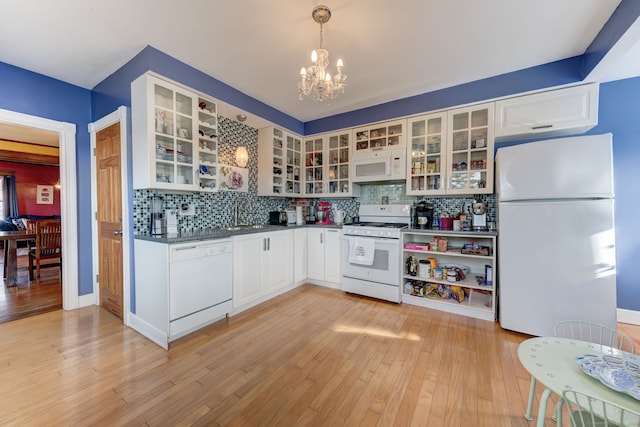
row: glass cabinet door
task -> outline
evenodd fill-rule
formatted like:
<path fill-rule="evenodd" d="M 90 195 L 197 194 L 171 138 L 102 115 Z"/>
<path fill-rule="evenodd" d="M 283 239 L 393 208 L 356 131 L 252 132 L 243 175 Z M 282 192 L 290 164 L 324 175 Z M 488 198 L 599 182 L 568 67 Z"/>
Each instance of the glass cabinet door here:
<path fill-rule="evenodd" d="M 194 174 L 193 117 L 193 110 L 194 100 L 192 96 L 172 89 L 170 87 L 155 83 L 153 87 L 154 102 L 155 164 L 155 183 L 162 185 L 169 184 L 173 186 L 194 186 Z"/>
<path fill-rule="evenodd" d="M 284 180 L 283 173 L 285 166 L 285 146 L 284 133 L 282 130 L 274 128 L 273 131 L 273 139 L 272 152 L 273 166 L 272 164 L 273 171 L 272 184 L 273 194 L 282 194 L 284 191 Z"/>
<path fill-rule="evenodd" d="M 306 194 L 319 194 L 324 192 L 323 184 L 324 177 L 323 174 L 323 138 L 317 138 L 313 139 L 305 140 L 305 190 Z"/>
<path fill-rule="evenodd" d="M 383 123 L 369 127 L 355 129 L 355 153 L 362 152 L 368 150 L 377 150 L 389 148 L 396 148 L 404 145 L 404 130 L 405 122 L 401 120 L 392 122 Z"/>
<path fill-rule="evenodd" d="M 345 132 L 328 136 L 328 190 L 330 194 L 341 193 L 349 193 L 349 161 L 350 133 Z"/>
<path fill-rule="evenodd" d="M 291 194 L 300 194 L 301 188 L 301 140 L 298 138 L 291 135 L 286 135 L 286 148 L 287 152 L 286 159 L 286 185 L 285 192 Z"/>
<path fill-rule="evenodd" d="M 445 163 L 445 148 L 446 114 L 438 114 L 409 119 L 409 129 L 410 135 L 409 139 L 408 168 L 409 174 L 407 194 L 441 194 L 445 192 L 444 177 L 442 167 Z"/>
<path fill-rule="evenodd" d="M 475 193 L 491 191 L 490 186 L 493 182 L 488 182 L 489 170 L 492 166 L 492 160 L 493 150 L 492 137 L 493 109 L 486 105 L 472 107 L 453 111 L 449 113 L 450 125 L 450 135 L 451 139 L 448 159 L 449 177 L 449 193 L 466 193 L 470 190 Z"/>

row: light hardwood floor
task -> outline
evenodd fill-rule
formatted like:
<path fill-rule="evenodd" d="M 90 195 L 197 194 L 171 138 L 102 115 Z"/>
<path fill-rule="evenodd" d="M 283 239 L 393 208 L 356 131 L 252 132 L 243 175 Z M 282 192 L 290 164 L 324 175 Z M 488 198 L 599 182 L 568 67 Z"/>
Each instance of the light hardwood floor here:
<path fill-rule="evenodd" d="M 497 324 L 401 304 L 397 305 L 351 295 L 339 291 L 307 284 L 243 313 L 210 326 L 174 343 L 167 352 L 121 324 L 120 320 L 100 308 L 90 307 L 68 312 L 56 311 L 0 325 L 0 425 L 32 426 L 39 425 L 258 426 L 522 426 L 535 425 L 524 420 L 530 378 L 517 360 L 517 345 L 528 336 L 502 330 Z M 545 425 L 555 427 L 550 406 Z"/>

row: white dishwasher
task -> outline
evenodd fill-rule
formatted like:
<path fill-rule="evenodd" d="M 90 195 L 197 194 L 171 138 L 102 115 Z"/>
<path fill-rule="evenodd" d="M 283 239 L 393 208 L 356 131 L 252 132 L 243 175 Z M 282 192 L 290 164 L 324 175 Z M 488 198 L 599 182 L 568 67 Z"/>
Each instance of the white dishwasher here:
<path fill-rule="evenodd" d="M 232 241 L 217 241 L 213 243 L 171 246 L 170 253 L 169 319 L 174 330 L 174 324 L 184 318 L 198 313 L 219 305 L 227 303 L 231 308 L 232 292 Z M 190 324 L 187 320 L 187 324 L 177 325 L 178 329 L 182 329 Z"/>

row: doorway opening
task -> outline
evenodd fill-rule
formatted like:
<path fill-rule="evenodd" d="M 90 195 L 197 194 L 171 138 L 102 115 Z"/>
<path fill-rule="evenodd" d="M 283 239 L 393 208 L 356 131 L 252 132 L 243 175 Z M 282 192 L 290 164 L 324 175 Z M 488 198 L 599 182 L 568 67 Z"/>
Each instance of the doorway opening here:
<path fill-rule="evenodd" d="M 17 131 L 31 134 L 31 139 L 35 139 L 45 136 L 57 138 L 59 153 L 59 180 L 61 188 L 60 195 L 60 219 L 62 227 L 61 239 L 64 250 L 64 261 L 61 267 L 62 308 L 66 310 L 74 309 L 79 307 L 78 269 L 77 220 L 76 143 L 76 126 L 71 123 L 61 122 L 35 116 L 0 109 L 0 137 L 11 131 Z"/>

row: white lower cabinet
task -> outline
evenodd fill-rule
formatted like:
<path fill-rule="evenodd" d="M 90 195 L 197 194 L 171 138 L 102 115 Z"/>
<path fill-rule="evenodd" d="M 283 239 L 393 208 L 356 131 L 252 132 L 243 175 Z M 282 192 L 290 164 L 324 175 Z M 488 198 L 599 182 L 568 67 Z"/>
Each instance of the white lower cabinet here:
<path fill-rule="evenodd" d="M 233 238 L 235 255 L 233 265 L 233 281 L 234 309 L 256 301 L 274 292 L 291 284 L 293 275 L 291 251 L 292 245 L 292 233 L 288 230 L 262 233 L 237 236 Z"/>
<path fill-rule="evenodd" d="M 305 280 L 308 274 L 307 263 L 307 228 L 298 228 L 293 231 L 293 265 L 294 277 L 293 281 L 297 283 Z"/>
<path fill-rule="evenodd" d="M 308 231 L 307 274 L 308 278 L 311 279 L 329 282 L 339 284 L 341 280 L 340 256 L 341 252 L 341 237 L 342 233 L 341 229 L 321 228 L 309 228 Z"/>

